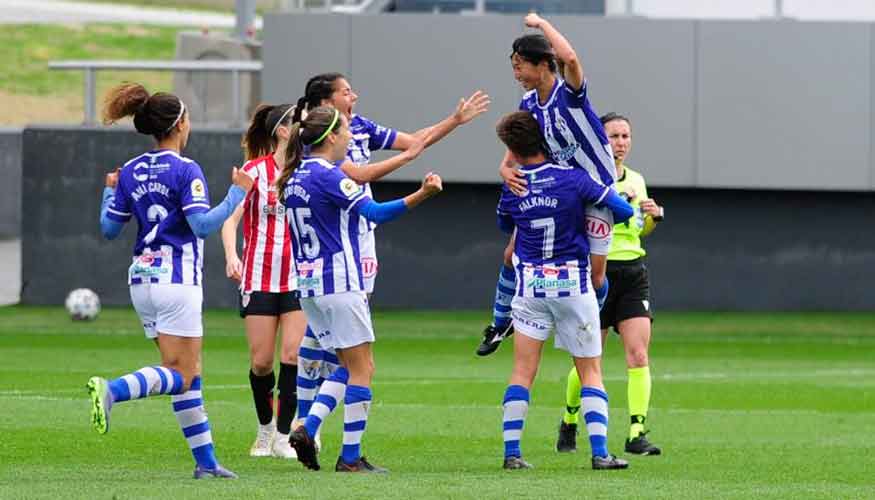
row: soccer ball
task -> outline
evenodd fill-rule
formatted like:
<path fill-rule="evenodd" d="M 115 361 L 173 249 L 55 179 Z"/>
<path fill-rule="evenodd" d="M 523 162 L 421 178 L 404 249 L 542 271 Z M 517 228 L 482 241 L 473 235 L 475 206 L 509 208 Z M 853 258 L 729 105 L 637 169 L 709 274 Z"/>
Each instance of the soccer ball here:
<path fill-rule="evenodd" d="M 79 321 L 92 320 L 96 318 L 100 311 L 100 301 L 98 295 L 90 289 L 84 288 L 72 290 L 68 295 L 65 302 L 65 306 L 72 319 Z"/>

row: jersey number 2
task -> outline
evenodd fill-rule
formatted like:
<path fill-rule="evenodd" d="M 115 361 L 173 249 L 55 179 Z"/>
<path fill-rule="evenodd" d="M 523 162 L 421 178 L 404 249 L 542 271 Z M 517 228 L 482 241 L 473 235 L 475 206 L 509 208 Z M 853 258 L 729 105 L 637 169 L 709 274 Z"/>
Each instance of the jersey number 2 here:
<path fill-rule="evenodd" d="M 544 232 L 542 248 L 543 261 L 553 257 L 554 242 L 555 234 L 555 223 L 553 218 L 543 218 L 541 219 L 535 219 L 531 221 L 531 229 L 542 229 Z"/>

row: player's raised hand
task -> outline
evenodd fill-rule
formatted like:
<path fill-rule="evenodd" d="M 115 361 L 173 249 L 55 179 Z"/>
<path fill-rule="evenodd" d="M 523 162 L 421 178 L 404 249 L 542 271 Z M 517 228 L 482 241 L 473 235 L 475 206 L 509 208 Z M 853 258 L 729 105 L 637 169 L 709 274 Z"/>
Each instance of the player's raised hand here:
<path fill-rule="evenodd" d="M 253 179 L 248 175 L 236 167 L 232 167 L 231 182 L 235 185 L 243 189 L 247 192 L 252 188 L 253 184 Z"/>
<path fill-rule="evenodd" d="M 491 101 L 488 95 L 481 90 L 476 90 L 469 98 L 460 100 L 454 115 L 459 124 L 464 124 L 469 122 L 481 114 L 487 111 Z"/>
<path fill-rule="evenodd" d="M 118 183 L 119 175 L 121 168 L 117 168 L 111 172 L 106 174 L 105 179 L 105 186 L 110 188 L 115 189 Z"/>
<path fill-rule="evenodd" d="M 541 24 L 544 20 L 536 13 L 532 12 L 524 17 L 524 22 L 527 27 L 536 28 L 540 28 Z"/>
<path fill-rule="evenodd" d="M 431 172 L 429 172 L 424 178 L 422 184 L 422 190 L 429 196 L 434 196 L 442 191 L 442 180 L 440 176 Z"/>

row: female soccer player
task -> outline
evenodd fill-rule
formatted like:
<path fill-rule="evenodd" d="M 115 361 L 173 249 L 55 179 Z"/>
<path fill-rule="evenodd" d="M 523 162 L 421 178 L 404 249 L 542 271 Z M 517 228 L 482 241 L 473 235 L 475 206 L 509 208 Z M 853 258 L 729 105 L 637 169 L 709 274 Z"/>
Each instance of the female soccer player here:
<path fill-rule="evenodd" d="M 646 439 L 645 422 L 650 401 L 651 387 L 648 350 L 651 336 L 652 307 L 650 297 L 648 273 L 645 263 L 646 252 L 641 243 L 641 237 L 648 235 L 664 217 L 664 209 L 648 196 L 644 177 L 623 164 L 631 148 L 631 123 L 626 117 L 612 112 L 601 117 L 611 144 L 615 161 L 617 180 L 614 188 L 635 207 L 635 216 L 629 222 L 614 225 L 614 236 L 608 256 L 607 275 L 611 287 L 601 314 L 602 342 L 606 339 L 610 326 L 619 334 L 624 347 L 628 375 L 627 392 L 631 423 L 624 450 L 628 453 L 643 455 L 659 455 L 662 451 Z M 560 425 L 557 450 L 561 452 L 576 451 L 576 437 L 580 405 L 580 379 L 573 369 L 567 377 L 566 410 Z"/>
<path fill-rule="evenodd" d="M 330 105 L 339 110 L 347 119 L 352 136 L 341 169 L 348 177 L 363 185 L 368 196 L 372 195 L 369 183 L 378 180 L 413 160 L 427 147 L 439 141 L 459 126 L 467 123 L 488 110 L 489 96 L 480 91 L 475 92 L 467 99 L 461 99 L 453 113 L 442 121 L 411 134 L 383 126 L 353 112 L 359 97 L 341 73 L 327 73 L 314 76 L 307 83 L 304 95 L 298 100 L 294 121 L 300 121 L 300 115 L 307 109 Z M 307 330 L 300 352 L 298 382 L 298 418 L 306 417 L 322 379 L 328 376 L 338 364 L 336 356 L 329 350 L 323 350 L 311 330 Z M 373 293 L 378 269 L 374 231 L 376 225 L 360 217 L 359 221 L 360 257 L 364 275 L 365 291 L 369 294 Z M 392 149 L 403 151 L 392 158 L 376 163 L 369 163 L 372 150 Z"/>
<path fill-rule="evenodd" d="M 284 163 L 294 107 L 290 104 L 262 105 L 257 108 L 242 142 L 248 162 L 240 169 L 254 180 L 255 187 L 222 227 L 222 236 L 228 277 L 240 282 L 240 314 L 244 319 L 250 354 L 249 380 L 259 425 L 256 438 L 250 449 L 250 457 L 274 456 L 282 458 L 294 458 L 294 451 L 288 443 L 292 420 L 297 407 L 296 387 L 298 350 L 306 328 L 306 319 L 295 292 L 295 275 L 291 259 L 291 247 L 284 207 L 278 200 L 275 184 Z M 277 327 L 282 330 L 279 378 L 274 375 Z M 243 219 L 243 260 L 237 255 L 237 225 Z M 273 393 L 275 384 L 278 391 L 276 417 L 274 421 Z"/>
<path fill-rule="evenodd" d="M 283 186 L 283 200 L 293 236 L 293 254 L 296 261 L 301 302 L 311 329 L 322 346 L 335 350 L 341 365 L 322 385 L 304 424 L 293 432 L 290 439 L 299 460 L 310 469 L 319 470 L 314 439 L 323 421 L 342 398 L 345 406 L 342 453 L 334 469 L 340 472 L 386 472 L 381 468 L 370 463 L 360 454 L 360 442 L 365 429 L 371 400 L 370 384 L 374 368 L 371 344 L 374 340 L 360 254 L 358 218 L 363 217 L 370 222 L 383 223 L 396 218 L 442 190 L 441 178 L 428 173 L 419 190 L 405 198 L 386 203 L 375 203 L 360 185 L 346 176 L 338 165 L 344 159 L 352 135 L 345 115 L 334 107 L 313 108 L 301 123 L 293 125 L 284 168 L 276 186 Z M 302 158 L 305 148 L 310 156 Z"/>
<path fill-rule="evenodd" d="M 525 17 L 525 24 L 530 27 L 540 29 L 544 34 L 530 34 L 518 38 L 513 42 L 511 60 L 514 77 L 527 90 L 518 109 L 531 112 L 540 124 L 550 158 L 556 163 L 586 170 L 592 178 L 607 186 L 614 183 L 614 171 L 610 148 L 602 126 L 587 97 L 587 88 L 582 66 L 574 49 L 561 33 L 548 22 L 533 12 Z M 510 305 L 514 287 L 514 273 L 510 261 L 513 244 L 512 238 L 505 252 L 505 260 L 497 283 L 492 322 L 484 331 L 484 337 L 477 351 L 478 355 L 485 356 L 495 351 L 502 339 L 511 334 Z M 608 289 L 604 278 L 607 252 L 610 244 L 612 223 L 610 211 L 591 207 L 587 211 L 586 224 L 590 247 L 593 284 L 600 302 L 605 298 Z M 519 194 L 526 190 L 526 182 L 507 153 L 500 167 L 501 174 L 512 191 Z M 556 73 L 561 64 L 562 78 L 557 77 Z"/>
<path fill-rule="evenodd" d="M 592 469 L 620 469 L 628 467 L 628 463 L 611 455 L 607 449 L 608 397 L 602 382 L 598 306 L 589 276 L 589 254 L 588 239 L 582 230 L 588 206 L 595 205 L 610 210 L 618 221 L 625 221 L 633 214 L 632 207 L 612 189 L 594 180 L 583 169 L 559 165 L 546 158 L 538 123 L 527 110 L 506 115 L 497 126 L 498 135 L 523 173 L 539 181 L 520 197 L 504 186 L 498 209 L 500 229 L 508 233 L 517 232 L 512 257 L 517 284 L 512 302 L 513 327 L 517 332 L 514 341 L 514 367 L 504 398 L 503 432 L 505 448 L 504 469 L 526 469 L 532 467 L 521 457 L 520 440 L 529 404 L 529 392 L 537 371 L 543 346 L 552 330 L 556 332 L 556 346 L 570 353 L 583 384 L 581 392 L 592 451 Z"/>
<path fill-rule="evenodd" d="M 171 393 L 173 410 L 196 462 L 194 479 L 208 476 L 234 478 L 235 474 L 218 464 L 214 451 L 210 429 L 202 398 L 201 360 L 202 334 L 202 286 L 203 238 L 219 228 L 252 187 L 252 179 L 232 168 L 232 185 L 222 203 L 211 209 L 206 182 L 201 168 L 196 162 L 181 155 L 189 136 L 190 124 L 185 106 L 176 95 L 161 93 L 150 95 L 140 84 L 123 84 L 110 91 L 106 98 L 103 120 L 108 124 L 131 115 L 137 132 L 155 137 L 157 148 L 131 159 L 119 171 L 107 175 L 101 213 L 101 230 L 106 239 L 115 239 L 132 216 L 138 221 L 138 231 L 128 278 L 132 302 L 141 320 L 147 337 L 155 341 L 161 355 L 161 364 L 144 368 L 110 381 L 97 376 L 90 378 L 87 385 L 92 403 L 91 417 L 94 428 L 101 434 L 108 432 L 110 411 L 114 403 Z"/>

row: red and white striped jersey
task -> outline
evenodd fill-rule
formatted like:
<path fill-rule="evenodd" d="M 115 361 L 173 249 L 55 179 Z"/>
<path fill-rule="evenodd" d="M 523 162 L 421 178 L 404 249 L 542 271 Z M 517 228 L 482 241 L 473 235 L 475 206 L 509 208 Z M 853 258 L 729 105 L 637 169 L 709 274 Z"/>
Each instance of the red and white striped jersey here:
<path fill-rule="evenodd" d="M 278 293 L 296 290 L 296 275 L 291 256 L 291 242 L 285 215 L 285 207 L 279 201 L 275 184 L 281 172 L 272 154 L 251 160 L 244 165 L 242 171 L 254 179 L 254 184 L 244 201 L 243 226 L 244 241 L 243 250 L 243 268 L 241 288 L 245 293 L 254 291 Z"/>

